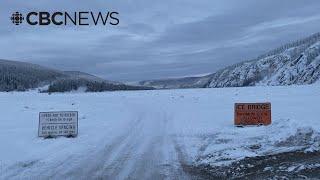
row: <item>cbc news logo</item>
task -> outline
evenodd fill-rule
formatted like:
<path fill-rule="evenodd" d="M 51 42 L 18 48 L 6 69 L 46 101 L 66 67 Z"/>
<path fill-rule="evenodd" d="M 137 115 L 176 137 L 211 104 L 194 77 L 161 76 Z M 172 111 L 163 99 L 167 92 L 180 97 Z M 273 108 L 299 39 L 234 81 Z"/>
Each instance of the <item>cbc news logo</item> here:
<path fill-rule="evenodd" d="M 17 11 L 11 15 L 10 20 L 14 25 L 18 25 L 22 24 L 25 20 L 27 25 L 37 26 L 36 25 L 42 26 L 53 25 L 60 26 L 62 25 L 67 26 L 71 25 L 76 26 L 105 25 L 103 26 L 110 25 L 117 26 L 120 22 L 119 17 L 119 13 L 114 11 L 100 12 L 83 11 L 79 12 L 54 12 L 52 13 L 44 11 L 38 12 L 28 12 L 25 16 L 21 13 Z"/>
<path fill-rule="evenodd" d="M 23 15 L 21 13 L 17 12 L 16 12 L 12 14 L 11 18 L 10 18 L 13 24 L 18 25 L 22 23 L 24 19 Z"/>

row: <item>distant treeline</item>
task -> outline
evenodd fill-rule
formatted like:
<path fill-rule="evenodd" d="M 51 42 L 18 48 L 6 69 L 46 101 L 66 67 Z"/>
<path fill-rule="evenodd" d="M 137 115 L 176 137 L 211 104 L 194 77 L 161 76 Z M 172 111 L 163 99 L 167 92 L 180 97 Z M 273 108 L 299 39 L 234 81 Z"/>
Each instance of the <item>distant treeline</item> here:
<path fill-rule="evenodd" d="M 41 92 L 46 92 L 50 93 L 55 92 L 64 92 L 75 91 L 82 87 L 84 87 L 86 92 L 98 92 L 109 91 L 130 90 L 151 90 L 155 88 L 137 86 L 133 86 L 122 84 L 113 84 L 105 82 L 91 81 L 92 80 L 82 79 L 61 79 L 56 81 L 49 85 L 48 89 Z"/>

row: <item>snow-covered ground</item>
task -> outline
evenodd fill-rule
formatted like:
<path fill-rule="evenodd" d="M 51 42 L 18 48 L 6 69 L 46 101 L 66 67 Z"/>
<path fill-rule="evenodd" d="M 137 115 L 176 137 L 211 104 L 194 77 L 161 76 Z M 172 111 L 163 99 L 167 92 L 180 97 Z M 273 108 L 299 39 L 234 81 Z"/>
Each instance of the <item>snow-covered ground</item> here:
<path fill-rule="evenodd" d="M 217 166 L 222 166 L 243 158 L 289 151 L 302 148 L 306 151 L 312 151 L 319 150 L 320 130 L 319 103 L 320 99 L 320 84 L 305 86 L 277 87 L 262 87 L 206 89 L 171 90 L 92 93 L 40 94 L 35 92 L 17 93 L 0 93 L 0 179 L 42 179 L 51 178 L 56 179 L 65 178 L 78 179 L 97 178 L 123 179 L 127 178 L 138 179 L 147 179 L 151 177 L 161 179 L 188 178 L 188 174 L 183 172 L 183 164 L 209 164 Z M 75 138 L 42 139 L 37 137 L 38 125 L 38 113 L 42 111 L 79 111 L 79 136 Z M 272 102 L 272 112 L 273 124 L 266 127 L 259 127 L 237 128 L 233 126 L 234 102 L 267 102 Z"/>

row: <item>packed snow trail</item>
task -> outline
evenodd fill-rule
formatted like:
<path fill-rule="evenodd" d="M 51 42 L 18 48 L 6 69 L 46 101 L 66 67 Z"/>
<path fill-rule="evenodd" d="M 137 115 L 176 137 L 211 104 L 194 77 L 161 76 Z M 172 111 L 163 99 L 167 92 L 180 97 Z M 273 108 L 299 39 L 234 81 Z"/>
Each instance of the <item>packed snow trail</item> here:
<path fill-rule="evenodd" d="M 87 154 L 72 154 L 64 159 L 57 159 L 57 161 L 52 161 L 48 164 L 37 160 L 28 162 L 20 166 L 14 165 L 13 167 L 9 167 L 6 171 L 5 179 L 18 179 L 26 177 L 33 179 L 45 179 L 49 178 L 54 179 L 146 179 L 191 179 L 183 171 L 181 166 L 182 160 L 179 161 L 174 142 L 167 130 L 169 129 L 171 118 L 167 111 L 164 111 L 162 105 L 158 107 L 154 107 L 142 106 L 138 104 L 130 104 L 134 113 L 129 122 L 122 123 L 115 132 L 112 139 L 108 138 L 109 135 L 107 131 L 104 132 L 106 140 L 104 141 L 102 137 L 98 145 L 91 149 L 84 152 Z M 49 138 L 48 141 L 54 141 Z"/>
<path fill-rule="evenodd" d="M 169 119 L 165 112 L 154 112 L 150 109 L 143 109 L 132 123 L 126 128 L 126 132 L 113 140 L 112 143 L 94 153 L 80 163 L 79 167 L 73 168 L 74 172 L 68 172 L 66 177 L 74 176 L 74 177 L 86 179 L 169 179 L 176 179 L 186 177 L 181 168 L 179 162 L 176 157 L 172 140 L 166 130 Z"/>
<path fill-rule="evenodd" d="M 0 93 L 0 107 L 1 111 L 0 126 L 0 179 L 132 179 L 198 179 L 198 174 L 191 173 L 198 170 L 191 169 L 200 165 L 224 166 L 247 157 L 263 156 L 305 148 L 310 152 L 319 151 L 320 123 L 317 109 L 320 98 L 319 84 L 308 86 L 228 88 L 222 89 L 197 89 L 123 92 L 87 93 L 60 93 L 51 95 L 28 92 Z M 56 111 L 71 111 L 79 111 L 79 135 L 75 138 L 67 138 L 45 139 L 37 137 L 39 112 Z M 272 102 L 272 125 L 265 127 L 235 128 L 233 124 L 233 108 L 235 102 L 267 102 Z"/>

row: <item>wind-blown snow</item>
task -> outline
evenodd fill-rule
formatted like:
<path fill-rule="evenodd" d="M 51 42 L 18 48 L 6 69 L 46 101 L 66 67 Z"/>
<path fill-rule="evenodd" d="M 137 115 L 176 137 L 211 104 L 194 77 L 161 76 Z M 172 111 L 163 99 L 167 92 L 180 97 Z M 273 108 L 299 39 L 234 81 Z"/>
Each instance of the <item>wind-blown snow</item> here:
<path fill-rule="evenodd" d="M 95 93 L 40 94 L 35 92 L 17 93 L 0 93 L 0 106 L 1 110 L 0 127 L 0 179 L 40 178 L 62 178 L 109 177 L 122 179 L 128 177 L 143 179 L 153 177 L 168 178 L 188 176 L 182 171 L 181 164 L 186 163 L 199 164 L 224 165 L 248 156 L 256 156 L 304 148 L 307 151 L 319 150 L 320 124 L 318 106 L 320 99 L 320 84 L 304 86 L 231 88 L 148 91 Z M 37 138 L 38 118 L 38 113 L 42 111 L 59 111 L 61 110 L 74 110 L 79 111 L 79 137 L 72 139 L 65 138 L 49 139 Z M 267 102 L 272 102 L 272 125 L 264 127 L 237 128 L 233 126 L 233 106 L 235 102 Z"/>

